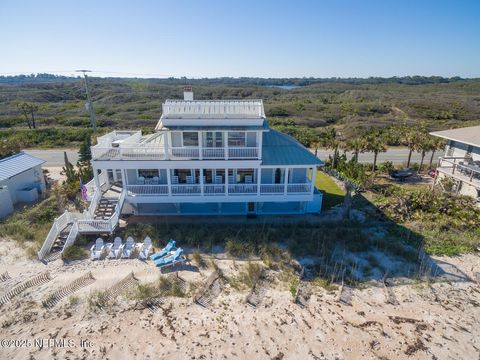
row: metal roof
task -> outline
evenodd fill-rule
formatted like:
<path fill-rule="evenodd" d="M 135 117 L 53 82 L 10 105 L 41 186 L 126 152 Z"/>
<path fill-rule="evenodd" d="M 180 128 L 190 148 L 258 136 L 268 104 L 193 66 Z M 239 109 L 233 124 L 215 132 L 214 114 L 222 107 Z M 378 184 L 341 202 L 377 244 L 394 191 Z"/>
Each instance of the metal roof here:
<path fill-rule="evenodd" d="M 0 160 L 0 181 L 6 180 L 32 168 L 39 165 L 45 163 L 45 161 L 41 159 L 25 153 L 21 152 L 17 154 Z"/>
<path fill-rule="evenodd" d="M 325 164 L 301 144 L 293 138 L 287 135 L 271 129 L 269 132 L 263 132 L 262 155 L 262 165 L 316 165 L 321 166 Z"/>
<path fill-rule="evenodd" d="M 474 126 L 470 127 L 454 129 L 432 132 L 430 133 L 431 135 L 451 140 L 463 143 L 474 146 L 480 146 L 480 126 Z"/>

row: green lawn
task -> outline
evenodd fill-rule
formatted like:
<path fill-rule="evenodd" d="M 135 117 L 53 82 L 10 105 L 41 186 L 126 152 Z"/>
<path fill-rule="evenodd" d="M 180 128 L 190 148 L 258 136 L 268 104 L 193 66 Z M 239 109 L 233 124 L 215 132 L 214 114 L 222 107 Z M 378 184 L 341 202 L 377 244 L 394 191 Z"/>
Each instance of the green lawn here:
<path fill-rule="evenodd" d="M 317 171 L 316 179 L 315 184 L 318 190 L 323 191 L 323 197 L 322 210 L 327 210 L 336 205 L 343 202 L 343 200 L 345 193 L 335 182 L 330 176 L 321 171 Z"/>

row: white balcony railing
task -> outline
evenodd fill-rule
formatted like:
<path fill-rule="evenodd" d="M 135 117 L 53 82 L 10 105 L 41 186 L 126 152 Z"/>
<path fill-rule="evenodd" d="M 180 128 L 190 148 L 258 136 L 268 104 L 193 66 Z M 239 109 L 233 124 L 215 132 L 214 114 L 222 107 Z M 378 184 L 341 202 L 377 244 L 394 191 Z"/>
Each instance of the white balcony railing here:
<path fill-rule="evenodd" d="M 225 185 L 221 184 L 205 184 L 204 187 L 204 194 L 207 195 L 225 195 Z"/>
<path fill-rule="evenodd" d="M 254 159 L 258 158 L 259 153 L 258 152 L 258 147 L 234 147 L 236 148 L 229 147 L 228 150 L 228 158 L 231 159 Z"/>
<path fill-rule="evenodd" d="M 287 184 L 286 188 L 284 184 L 229 184 L 227 194 L 225 191 L 225 184 L 203 184 L 203 195 L 208 196 L 212 196 L 253 194 L 257 194 L 260 186 L 260 195 L 294 195 L 307 194 L 311 193 L 311 182 L 303 183 Z M 171 186 L 169 192 L 169 185 L 126 185 L 127 196 L 162 196 L 193 195 L 197 196 L 202 194 L 202 185 L 198 184 L 176 184 Z"/>
<path fill-rule="evenodd" d="M 126 188 L 127 188 L 127 192 L 129 196 L 144 195 L 168 195 L 168 185 L 127 185 Z"/>
<path fill-rule="evenodd" d="M 225 157 L 225 148 L 221 147 L 217 148 L 203 148 L 203 159 L 224 159 Z"/>
<path fill-rule="evenodd" d="M 291 194 L 292 193 L 310 193 L 311 191 L 311 184 L 309 183 L 304 183 L 302 184 L 287 184 L 287 193 Z"/>
<path fill-rule="evenodd" d="M 475 163 L 468 163 L 472 160 L 470 159 L 455 157 L 441 157 L 439 160 L 439 165 L 438 170 L 443 173 L 454 177 L 463 181 L 465 181 L 476 187 L 480 187 L 480 166 Z"/>
<path fill-rule="evenodd" d="M 143 146 L 113 147 L 99 147 L 95 146 L 91 148 L 92 152 L 92 158 L 95 160 L 165 160 L 165 155 L 164 148 L 159 146 Z"/>
<path fill-rule="evenodd" d="M 257 191 L 257 185 L 255 184 L 231 184 L 229 185 L 228 186 L 228 193 L 236 195 L 237 194 L 255 194 Z"/>
<path fill-rule="evenodd" d="M 190 184 L 182 184 L 180 185 L 171 185 L 171 191 L 172 195 L 200 195 L 201 193 L 201 189 L 200 185 Z"/>
<path fill-rule="evenodd" d="M 168 158 L 175 160 L 226 159 L 259 159 L 259 147 L 221 147 L 217 148 L 183 147 L 173 147 L 168 150 Z M 101 144 L 91 147 L 93 160 L 163 160 L 167 159 L 164 147 L 156 145 L 142 146 L 137 146 L 137 144 L 128 144 L 128 146 L 120 147 L 103 146 Z"/>
<path fill-rule="evenodd" d="M 279 194 L 284 193 L 285 188 L 284 184 L 263 184 L 260 186 L 260 190 L 261 194 Z"/>

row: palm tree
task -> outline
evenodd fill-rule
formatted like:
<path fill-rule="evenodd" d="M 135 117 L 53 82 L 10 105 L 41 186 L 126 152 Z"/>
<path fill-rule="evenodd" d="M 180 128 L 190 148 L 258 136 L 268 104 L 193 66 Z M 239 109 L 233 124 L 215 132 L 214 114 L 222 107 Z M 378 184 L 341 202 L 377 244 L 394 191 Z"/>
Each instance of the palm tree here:
<path fill-rule="evenodd" d="M 376 168 L 377 159 L 379 152 L 386 152 L 387 149 L 386 142 L 387 144 L 385 131 L 380 130 L 376 129 L 372 129 L 364 136 L 365 142 L 365 151 L 373 152 L 374 156 L 372 171 L 374 172 Z"/>
<path fill-rule="evenodd" d="M 332 164 L 332 168 L 335 168 L 338 156 L 338 151 L 340 144 L 339 140 L 337 138 L 337 133 L 335 129 L 334 128 L 330 128 L 323 132 L 322 141 L 325 147 L 334 151 L 333 155 Z"/>
<path fill-rule="evenodd" d="M 318 156 L 318 148 L 322 146 L 322 142 L 319 135 L 316 135 L 312 141 L 311 142 L 310 147 L 314 149 L 314 153 L 317 158 Z"/>
<path fill-rule="evenodd" d="M 432 144 L 431 151 L 432 151 L 431 156 L 429 162 L 429 169 L 431 169 L 435 152 L 444 148 L 445 146 L 445 140 L 441 138 L 433 137 L 431 137 L 431 146 Z"/>
<path fill-rule="evenodd" d="M 345 150 L 350 151 L 354 154 L 353 155 L 352 159 L 356 162 L 358 162 L 358 159 L 359 153 L 364 152 L 365 148 L 365 138 L 360 136 L 357 137 L 353 138 L 352 138 L 346 141 L 345 144 Z"/>
<path fill-rule="evenodd" d="M 428 151 L 432 151 L 433 149 L 433 143 L 431 137 L 425 132 L 426 133 L 421 133 L 419 136 L 419 140 L 418 147 L 421 153 L 421 161 L 419 167 L 419 172 L 423 171 L 422 170 L 424 159 Z"/>
<path fill-rule="evenodd" d="M 421 150 L 419 144 L 420 144 L 421 138 L 420 134 L 425 132 L 425 126 L 421 123 L 420 128 L 408 126 L 405 123 L 398 127 L 394 131 L 396 132 L 401 144 L 405 145 L 409 150 L 408 158 L 407 163 L 407 167 L 410 167 L 412 152 Z"/>

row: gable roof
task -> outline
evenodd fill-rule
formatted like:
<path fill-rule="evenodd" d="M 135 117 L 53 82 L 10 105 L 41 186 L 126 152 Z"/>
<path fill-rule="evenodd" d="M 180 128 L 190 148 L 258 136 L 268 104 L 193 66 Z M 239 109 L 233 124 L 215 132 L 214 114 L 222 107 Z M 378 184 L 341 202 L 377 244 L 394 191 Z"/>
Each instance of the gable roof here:
<path fill-rule="evenodd" d="M 480 147 L 480 126 L 473 126 L 471 127 L 460 128 L 441 131 L 431 132 L 431 135 L 451 140 L 467 144 L 468 145 L 476 146 Z"/>
<path fill-rule="evenodd" d="M 293 138 L 287 135 L 272 129 L 269 131 L 263 133 L 262 150 L 262 165 L 314 165 L 321 166 L 325 164 L 301 144 Z"/>
<path fill-rule="evenodd" d="M 25 153 L 21 152 L 17 154 L 0 160 L 0 181 L 6 180 L 23 172 L 41 164 L 45 163 L 45 161 L 41 159 Z"/>

